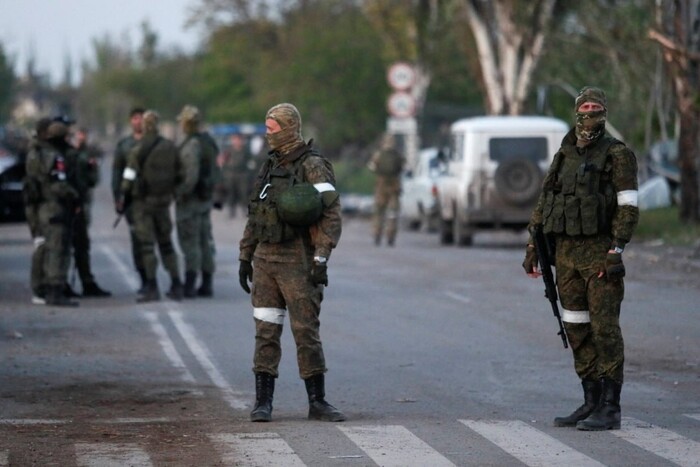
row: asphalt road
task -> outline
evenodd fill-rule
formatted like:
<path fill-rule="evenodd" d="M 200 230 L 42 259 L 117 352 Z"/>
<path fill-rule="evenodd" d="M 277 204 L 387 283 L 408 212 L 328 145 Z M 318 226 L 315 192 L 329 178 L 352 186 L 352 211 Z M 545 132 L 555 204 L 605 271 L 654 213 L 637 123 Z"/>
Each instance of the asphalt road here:
<path fill-rule="evenodd" d="M 627 361 L 622 400 L 623 430 L 595 433 L 552 427 L 551 418 L 571 412 L 582 400 L 570 352 L 563 349 L 541 282 L 526 278 L 521 267 L 524 238 L 518 234 L 480 234 L 471 248 L 441 247 L 435 234 L 400 232 L 396 248 L 374 247 L 367 219 L 345 219 L 342 241 L 330 260 L 330 283 L 323 303 L 321 331 L 329 370 L 326 379 L 327 399 L 348 414 L 348 422 L 337 424 L 307 421 L 305 388 L 298 376 L 291 332 L 284 330 L 281 374 L 276 387 L 272 424 L 254 424 L 247 421 L 254 395 L 252 360 L 254 326 L 249 298 L 237 285 L 237 246 L 244 220 L 214 212 L 218 260 L 214 298 L 140 305 L 135 303 L 136 278 L 131 266 L 126 224 L 112 230 L 112 212 L 104 183 L 98 190 L 92 227 L 94 272 L 100 284 L 115 294 L 109 299 L 84 299 L 76 310 L 31 305 L 27 273 L 32 247 L 26 225 L 0 224 L 0 465 L 199 465 L 291 466 L 594 465 L 700 465 L 700 270 L 671 263 L 650 246 L 632 243 L 625 254 L 628 273 L 622 319 Z M 169 286 L 161 268 L 160 288 Z"/>

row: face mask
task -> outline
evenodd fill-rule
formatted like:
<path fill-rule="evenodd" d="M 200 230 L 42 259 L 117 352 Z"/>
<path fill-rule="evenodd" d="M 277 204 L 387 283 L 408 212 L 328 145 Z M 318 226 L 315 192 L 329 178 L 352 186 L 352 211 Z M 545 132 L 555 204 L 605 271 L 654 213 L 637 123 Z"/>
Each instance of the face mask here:
<path fill-rule="evenodd" d="M 600 137 L 605 132 L 606 110 L 590 112 L 576 112 L 576 121 L 575 132 L 577 139 L 590 142 Z"/>
<path fill-rule="evenodd" d="M 264 135 L 271 149 L 284 153 L 290 148 L 296 146 L 301 141 L 302 141 L 295 129 L 291 127 L 289 127 L 274 133 Z"/>

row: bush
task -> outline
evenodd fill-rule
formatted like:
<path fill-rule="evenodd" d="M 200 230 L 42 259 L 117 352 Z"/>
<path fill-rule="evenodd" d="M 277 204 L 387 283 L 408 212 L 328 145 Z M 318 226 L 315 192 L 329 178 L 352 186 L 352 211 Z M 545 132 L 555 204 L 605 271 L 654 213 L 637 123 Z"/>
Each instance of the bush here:
<path fill-rule="evenodd" d="M 344 161 L 338 161 L 333 164 L 337 182 L 337 188 L 339 192 L 346 193 L 372 194 L 374 187 L 374 174 L 367 168 L 352 162 Z"/>

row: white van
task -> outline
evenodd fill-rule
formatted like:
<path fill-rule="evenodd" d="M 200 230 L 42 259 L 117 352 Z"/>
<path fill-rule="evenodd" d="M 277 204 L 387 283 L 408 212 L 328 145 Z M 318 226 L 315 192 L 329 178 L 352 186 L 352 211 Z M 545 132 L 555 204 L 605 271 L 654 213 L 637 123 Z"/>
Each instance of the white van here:
<path fill-rule="evenodd" d="M 487 116 L 459 120 L 451 125 L 451 144 L 446 173 L 438 179 L 438 189 L 440 212 L 440 239 L 443 244 L 471 245 L 476 230 L 503 228 L 518 230 L 527 226 L 533 208 L 540 193 L 543 178 L 570 127 L 561 120 L 549 117 L 533 116 Z"/>

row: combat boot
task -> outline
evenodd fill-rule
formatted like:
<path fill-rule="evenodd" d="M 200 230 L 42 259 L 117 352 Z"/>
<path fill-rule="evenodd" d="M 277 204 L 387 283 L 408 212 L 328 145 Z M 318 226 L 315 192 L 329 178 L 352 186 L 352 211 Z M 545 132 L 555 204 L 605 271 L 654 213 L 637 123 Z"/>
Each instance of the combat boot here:
<path fill-rule="evenodd" d="M 137 290 L 137 294 L 141 294 L 145 293 L 147 285 L 147 277 L 144 269 L 137 269 L 137 271 L 141 280 L 141 285 L 139 289 Z"/>
<path fill-rule="evenodd" d="M 144 303 L 148 302 L 159 301 L 161 298 L 157 282 L 154 278 L 153 280 L 147 280 L 144 289 L 143 293 L 138 296 L 137 301 L 139 303 Z"/>
<path fill-rule="evenodd" d="M 197 291 L 197 295 L 201 297 L 213 297 L 213 275 L 210 273 L 202 272 L 202 283 Z"/>
<path fill-rule="evenodd" d="M 99 298 L 104 297 L 109 297 L 113 294 L 108 291 L 103 289 L 95 282 L 87 282 L 83 287 L 83 297 L 95 297 Z"/>
<path fill-rule="evenodd" d="M 584 394 L 584 404 L 579 407 L 572 413 L 565 417 L 556 417 L 553 423 L 555 427 L 575 427 L 578 422 L 587 418 L 596 408 L 600 399 L 601 391 L 601 386 L 600 381 L 587 379 L 581 381 Z"/>
<path fill-rule="evenodd" d="M 67 298 L 77 298 L 81 297 L 81 295 L 74 291 L 68 282 L 66 282 L 62 288 L 62 294 Z"/>
<path fill-rule="evenodd" d="M 594 411 L 585 419 L 578 422 L 576 426 L 578 430 L 591 431 L 599 431 L 611 429 L 620 429 L 621 423 L 620 395 L 622 385 L 611 379 L 604 377 L 601 381 L 601 388 L 602 394 L 598 405 Z"/>
<path fill-rule="evenodd" d="M 194 271 L 186 271 L 185 275 L 184 294 L 184 298 L 195 298 L 197 295 L 197 291 L 195 285 L 196 285 L 197 273 Z"/>
<path fill-rule="evenodd" d="M 184 288 L 182 283 L 178 277 L 172 278 L 171 286 L 169 290 L 166 294 L 167 297 L 173 300 L 178 301 L 182 301 L 184 294 Z"/>
<path fill-rule="evenodd" d="M 308 419 L 325 421 L 338 422 L 346 420 L 346 416 L 340 411 L 325 400 L 325 381 L 324 374 L 320 373 L 304 380 L 305 382 L 309 403 Z"/>
<path fill-rule="evenodd" d="M 64 287 L 60 285 L 58 286 L 54 286 L 48 287 L 46 294 L 46 305 L 50 306 L 69 307 L 78 307 L 79 303 L 65 296 Z"/>
<path fill-rule="evenodd" d="M 275 382 L 275 377 L 269 374 L 260 372 L 262 373 L 255 373 L 256 387 L 256 402 L 254 407 L 250 414 L 250 420 L 253 422 L 267 422 L 271 421 L 272 405 Z"/>

